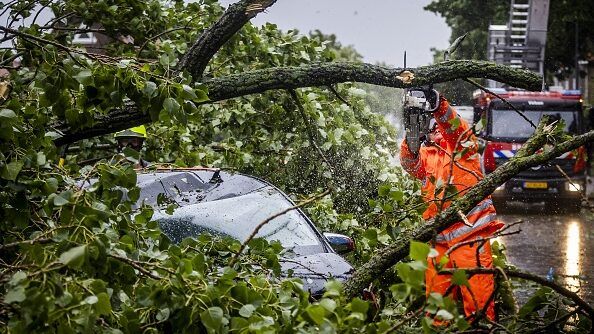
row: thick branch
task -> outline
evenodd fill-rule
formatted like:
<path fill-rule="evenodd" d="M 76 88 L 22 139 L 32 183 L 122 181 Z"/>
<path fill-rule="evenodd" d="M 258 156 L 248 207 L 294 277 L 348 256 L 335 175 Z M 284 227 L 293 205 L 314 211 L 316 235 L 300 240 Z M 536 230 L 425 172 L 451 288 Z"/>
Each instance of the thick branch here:
<path fill-rule="evenodd" d="M 230 6 L 216 23 L 203 32 L 182 58 L 179 65 L 180 69 L 188 71 L 195 79 L 201 78 L 204 71 L 207 65 L 215 54 L 225 43 L 251 19 L 264 10 L 274 4 L 277 0 L 242 0 Z"/>
<path fill-rule="evenodd" d="M 396 77 L 404 70 L 400 68 L 391 68 L 363 63 L 346 62 L 314 63 L 305 66 L 281 67 L 253 71 L 211 79 L 204 82 L 209 87 L 209 96 L 212 101 L 222 100 L 277 89 L 291 89 L 315 86 L 326 86 L 337 83 L 348 82 L 360 82 L 397 88 L 403 88 L 450 81 L 469 77 L 490 79 L 505 83 L 515 87 L 531 90 L 540 90 L 540 77 L 534 73 L 488 62 L 478 61 L 459 60 L 445 62 L 434 65 L 420 67 L 416 69 L 408 69 L 414 73 L 414 79 L 409 83 L 405 83 Z"/>
<path fill-rule="evenodd" d="M 83 139 L 91 138 L 102 135 L 113 133 L 135 126 L 152 122 L 149 113 L 141 113 L 134 104 L 130 104 L 123 109 L 115 110 L 106 115 L 100 115 L 96 117 L 94 126 L 85 129 L 73 130 L 67 123 L 59 123 L 53 127 L 64 135 L 55 139 L 54 142 L 57 146 L 67 145 Z"/>
<path fill-rule="evenodd" d="M 538 127 L 534 135 L 518 152 L 516 156 L 487 176 L 459 199 L 433 221 L 423 226 L 418 227 L 410 232 L 402 235 L 392 244 L 376 252 L 372 258 L 355 272 L 345 285 L 346 294 L 352 297 L 356 295 L 395 264 L 407 257 L 411 240 L 428 242 L 437 234 L 459 220 L 458 211 L 467 213 L 477 204 L 496 189 L 500 185 L 511 178 L 522 170 L 542 164 L 566 152 L 577 148 L 589 142 L 594 141 L 594 131 L 574 137 L 556 145 L 549 150 L 537 154 L 533 154 L 545 144 L 549 129 L 547 129 L 542 122 Z"/>
<path fill-rule="evenodd" d="M 461 60 L 441 63 L 436 65 L 420 67 L 416 69 L 409 69 L 415 76 L 411 83 L 406 84 L 396 77 L 401 73 L 402 69 L 388 68 L 371 64 L 342 62 L 334 63 L 316 63 L 305 66 L 293 67 L 281 67 L 241 73 L 207 80 L 203 82 L 208 89 L 209 103 L 256 93 L 261 93 L 274 89 L 290 89 L 314 86 L 327 86 L 335 83 L 348 82 L 362 82 L 398 88 L 435 83 L 445 82 L 468 77 L 477 77 L 495 80 L 516 87 L 536 90 L 540 88 L 540 77 L 534 73 L 488 62 L 466 61 Z M 137 108 L 130 106 L 122 110 L 117 110 L 103 116 L 98 116 L 93 127 L 85 129 L 71 129 L 66 123 L 53 126 L 63 132 L 64 136 L 55 141 L 57 145 L 68 144 L 79 140 L 110 133 L 152 121 L 149 116 L 140 112 Z"/>

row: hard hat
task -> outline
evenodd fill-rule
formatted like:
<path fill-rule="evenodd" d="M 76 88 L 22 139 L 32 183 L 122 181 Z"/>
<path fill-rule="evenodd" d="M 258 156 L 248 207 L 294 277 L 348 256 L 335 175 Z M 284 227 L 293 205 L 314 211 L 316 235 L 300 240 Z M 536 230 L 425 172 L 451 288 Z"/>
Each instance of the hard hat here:
<path fill-rule="evenodd" d="M 147 133 L 146 129 L 144 125 L 140 125 L 140 126 L 129 128 L 129 129 L 118 132 L 115 134 L 115 138 L 128 137 L 136 137 L 146 139 L 147 137 Z"/>

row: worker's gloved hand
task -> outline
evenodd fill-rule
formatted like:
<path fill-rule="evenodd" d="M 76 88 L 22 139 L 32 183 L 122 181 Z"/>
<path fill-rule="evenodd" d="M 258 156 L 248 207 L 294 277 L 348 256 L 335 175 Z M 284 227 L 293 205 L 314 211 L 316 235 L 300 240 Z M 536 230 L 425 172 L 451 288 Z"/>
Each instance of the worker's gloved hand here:
<path fill-rule="evenodd" d="M 434 89 L 432 85 L 427 85 L 425 86 L 415 87 L 408 89 L 408 94 L 418 97 L 424 97 L 426 100 L 428 105 L 424 108 L 430 112 L 436 112 L 439 102 L 439 93 Z"/>

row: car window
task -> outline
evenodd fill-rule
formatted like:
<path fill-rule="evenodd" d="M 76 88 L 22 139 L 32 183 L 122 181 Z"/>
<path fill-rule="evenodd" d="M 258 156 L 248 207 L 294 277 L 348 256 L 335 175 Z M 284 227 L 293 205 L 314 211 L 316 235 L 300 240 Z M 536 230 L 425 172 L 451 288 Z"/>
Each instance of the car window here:
<path fill-rule="evenodd" d="M 187 237 L 196 236 L 205 231 L 212 234 L 229 236 L 241 241 L 245 241 L 259 224 L 268 218 L 292 206 L 290 202 L 275 188 L 268 186 L 250 193 L 235 197 L 187 205 L 177 208 L 171 215 L 159 210 L 155 211 L 153 218 L 159 222 L 163 231 L 174 241 L 178 242 Z M 272 220 L 262 227 L 257 235 L 271 241 L 279 241 L 285 248 L 306 247 L 316 247 L 323 248 L 319 237 L 298 210 L 292 210 Z"/>
<path fill-rule="evenodd" d="M 491 136 L 498 138 L 513 138 L 524 139 L 528 138 L 533 134 L 535 129 L 520 115 L 516 112 L 512 110 L 492 110 L 492 115 Z M 550 115 L 553 119 L 564 120 L 565 126 L 565 131 L 569 133 L 577 133 L 578 129 L 577 118 L 577 112 L 573 111 L 549 111 L 527 110 L 523 114 L 535 124 L 538 124 L 541 118 L 545 115 Z"/>

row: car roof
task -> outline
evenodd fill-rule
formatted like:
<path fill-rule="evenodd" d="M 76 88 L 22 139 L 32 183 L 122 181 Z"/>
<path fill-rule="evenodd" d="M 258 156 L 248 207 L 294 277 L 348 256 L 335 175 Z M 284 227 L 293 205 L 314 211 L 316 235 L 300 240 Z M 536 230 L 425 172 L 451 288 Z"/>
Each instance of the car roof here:
<path fill-rule="evenodd" d="M 243 195 L 265 187 L 274 187 L 268 183 L 258 178 L 239 173 L 235 173 L 223 171 L 216 169 L 194 169 L 169 169 L 143 172 L 138 174 L 137 179 L 137 184 L 140 189 L 140 194 L 139 201 L 149 205 L 153 205 L 157 204 L 158 196 L 163 193 L 170 199 L 175 201 L 178 205 L 182 206 L 234 197 Z"/>

